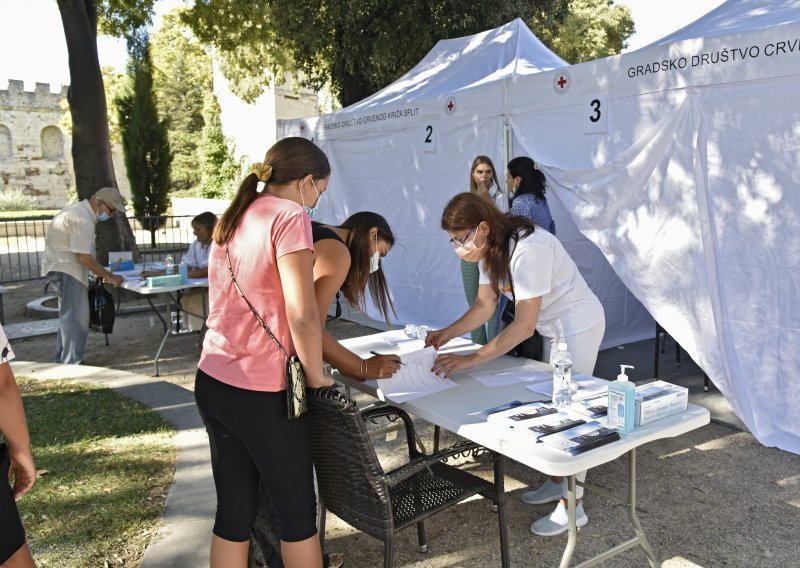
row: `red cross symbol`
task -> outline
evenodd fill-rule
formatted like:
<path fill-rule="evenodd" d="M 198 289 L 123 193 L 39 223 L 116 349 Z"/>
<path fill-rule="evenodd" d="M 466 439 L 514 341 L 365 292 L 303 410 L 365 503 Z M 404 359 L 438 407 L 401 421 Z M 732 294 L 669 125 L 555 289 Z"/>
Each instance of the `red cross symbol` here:
<path fill-rule="evenodd" d="M 555 92 L 560 95 L 565 93 L 570 90 L 571 84 L 571 78 L 569 72 L 563 70 L 556 73 L 553 77 L 553 81 L 552 85 Z"/>
<path fill-rule="evenodd" d="M 456 97 L 450 97 L 447 102 L 445 106 L 446 112 L 451 115 L 455 112 L 457 106 L 457 102 L 455 98 Z"/>
<path fill-rule="evenodd" d="M 454 106 L 453 101 L 449 101 L 447 106 L 448 110 L 452 112 L 455 105 Z"/>
<path fill-rule="evenodd" d="M 563 76 L 560 76 L 557 82 L 559 86 L 559 87 L 563 88 L 567 81 L 566 80 Z"/>

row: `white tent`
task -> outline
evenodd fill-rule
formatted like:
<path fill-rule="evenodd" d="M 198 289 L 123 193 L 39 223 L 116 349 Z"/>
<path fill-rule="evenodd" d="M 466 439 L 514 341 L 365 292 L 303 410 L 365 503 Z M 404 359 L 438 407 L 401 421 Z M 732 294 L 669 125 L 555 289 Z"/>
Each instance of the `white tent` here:
<path fill-rule="evenodd" d="M 506 98 L 515 139 L 521 149 L 542 161 L 552 190 L 586 236 L 598 246 L 630 290 L 705 371 L 730 402 L 738 415 L 762 443 L 800 453 L 800 232 L 800 113 L 795 96 L 800 92 L 800 1 L 732 0 L 680 31 L 636 52 L 515 80 Z"/>
<path fill-rule="evenodd" d="M 400 322 L 442 326 L 460 316 L 467 306 L 461 281 L 459 263 L 439 223 L 443 207 L 452 196 L 469 188 L 469 167 L 475 155 L 486 154 L 494 160 L 500 182 L 504 185 L 505 164 L 509 156 L 510 132 L 506 114 L 508 86 L 518 79 L 565 66 L 565 62 L 544 46 L 519 19 L 506 25 L 474 36 L 440 41 L 414 69 L 375 95 L 338 112 L 316 118 L 280 122 L 278 136 L 300 135 L 313 139 L 328 153 L 333 170 L 327 201 L 320 206 L 319 221 L 337 223 L 356 211 L 373 210 L 386 216 L 398 241 L 384 263 Z M 607 328 L 604 345 L 611 346 L 652 335 L 654 327 L 650 316 L 617 277 L 598 249 L 579 233 L 570 218 L 554 199 L 551 205 L 560 237 L 606 308 Z"/>

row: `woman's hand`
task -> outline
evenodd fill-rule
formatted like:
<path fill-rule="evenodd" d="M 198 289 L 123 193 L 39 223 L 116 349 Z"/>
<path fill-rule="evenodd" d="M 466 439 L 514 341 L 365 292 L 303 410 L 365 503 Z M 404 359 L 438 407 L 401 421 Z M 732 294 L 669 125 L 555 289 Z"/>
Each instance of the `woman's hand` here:
<path fill-rule="evenodd" d="M 9 476 L 13 473 L 14 481 L 12 492 L 15 500 L 19 500 L 34 484 L 36 477 L 36 472 L 33 458 L 29 449 L 19 450 L 14 450 L 9 446 L 8 453 L 11 464 Z M 1 478 L 0 482 L 5 482 Z"/>
<path fill-rule="evenodd" d="M 438 376 L 442 375 L 446 378 L 450 377 L 456 372 L 469 369 L 473 367 L 477 364 L 476 358 L 474 353 L 467 355 L 446 354 L 437 356 L 431 371 Z"/>
<path fill-rule="evenodd" d="M 325 388 L 330 387 L 335 385 L 335 381 L 331 376 L 326 373 L 321 374 L 321 379 L 317 380 L 312 380 L 307 377 L 307 387 L 315 389 L 321 388 Z"/>
<path fill-rule="evenodd" d="M 393 374 L 399 370 L 401 365 L 400 358 L 396 355 L 375 355 L 365 361 L 365 379 L 386 379 L 391 378 Z"/>
<path fill-rule="evenodd" d="M 428 331 L 425 340 L 425 347 L 432 346 L 437 350 L 451 340 L 453 336 L 448 328 L 443 328 L 445 329 Z"/>

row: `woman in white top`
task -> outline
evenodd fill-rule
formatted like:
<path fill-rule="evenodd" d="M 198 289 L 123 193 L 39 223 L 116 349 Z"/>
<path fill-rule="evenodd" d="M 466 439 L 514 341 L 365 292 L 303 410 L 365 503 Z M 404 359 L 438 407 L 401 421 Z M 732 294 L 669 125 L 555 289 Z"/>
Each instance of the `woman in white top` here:
<path fill-rule="evenodd" d="M 182 258 L 182 262 L 187 265 L 189 278 L 208 278 L 208 264 L 209 250 L 211 245 L 213 232 L 217 222 L 217 217 L 214 213 L 206 211 L 196 216 L 192 220 L 191 224 L 195 238 L 187 251 Z M 142 272 L 142 276 L 154 276 L 166 274 L 166 270 L 146 270 Z"/>
<path fill-rule="evenodd" d="M 447 377 L 458 371 L 466 370 L 504 355 L 522 341 L 532 335 L 535 329 L 554 343 L 560 338 L 565 339 L 573 359 L 573 370 L 577 373 L 592 374 L 605 327 L 603 307 L 591 291 L 559 241 L 547 231 L 537 227 L 525 217 L 505 216 L 486 200 L 467 192 L 454 197 L 446 206 L 442 216 L 441 227 L 449 233 L 456 253 L 461 259 L 479 263 L 480 276 L 477 300 L 463 316 L 446 328 L 427 333 L 426 344 L 438 349 L 449 341 L 484 323 L 494 315 L 500 292 L 515 300 L 516 316 L 513 322 L 483 347 L 468 355 L 446 354 L 438 356 L 432 370 Z M 538 490 L 522 496 L 525 502 L 537 504 L 560 501 L 553 514 L 534 522 L 530 529 L 537 535 L 551 536 L 567 530 L 566 501 L 566 483 L 563 478 L 551 478 Z M 579 500 L 577 526 L 584 526 L 589 521 Z M 582 498 L 582 487 L 577 488 L 577 497 Z M 583 471 L 578 480 L 586 479 Z"/>

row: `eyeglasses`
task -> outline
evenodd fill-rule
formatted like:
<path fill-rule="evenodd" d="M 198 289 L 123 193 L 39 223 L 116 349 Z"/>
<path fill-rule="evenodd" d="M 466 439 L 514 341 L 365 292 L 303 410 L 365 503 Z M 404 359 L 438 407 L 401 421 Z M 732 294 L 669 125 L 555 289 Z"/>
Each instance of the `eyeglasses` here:
<path fill-rule="evenodd" d="M 100 203 L 106 207 L 109 212 L 110 216 L 114 214 L 116 210 L 109 205 L 109 204 L 104 201 L 100 200 L 98 200 L 99 202 Z"/>
<path fill-rule="evenodd" d="M 449 243 L 455 248 L 460 248 L 464 247 L 467 240 L 475 231 L 476 229 L 475 227 L 468 232 L 466 234 L 463 238 L 459 239 L 454 237 L 454 238 L 449 239 Z"/>

